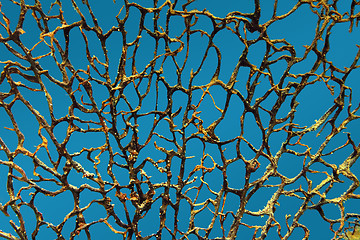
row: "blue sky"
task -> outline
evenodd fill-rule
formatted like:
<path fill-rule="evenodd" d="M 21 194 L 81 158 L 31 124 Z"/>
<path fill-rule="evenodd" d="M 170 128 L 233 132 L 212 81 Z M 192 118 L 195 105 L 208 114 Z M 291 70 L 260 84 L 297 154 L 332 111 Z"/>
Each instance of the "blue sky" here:
<path fill-rule="evenodd" d="M 310 9 L 308 4 L 304 4 L 289 16 L 268 26 L 267 33 L 270 39 L 284 39 L 295 48 L 297 58 L 304 57 L 306 46 L 311 45 L 315 32 L 317 17 Z M 327 83 L 334 86 L 333 94 L 322 80 L 306 86 L 296 98 L 299 103 L 293 122 L 299 127 L 310 127 L 332 106 L 340 91 L 340 86 L 331 80 Z M 251 113 L 245 114 L 243 130 L 239 121 L 245 109 L 241 99 L 232 95 L 224 118 L 215 130 L 216 135 L 223 141 L 234 139 L 244 130 L 243 137 L 257 149 L 262 145 L 262 133 Z M 193 80 L 193 86 L 206 85 L 214 75 L 218 61 L 215 49 L 211 47 L 207 58 L 199 69 L 209 38 L 196 33 L 191 36 L 188 59 L 181 76 L 182 86 L 186 88 L 192 72 L 200 71 Z M 149 85 L 146 78 L 139 85 L 139 93 L 144 94 L 149 86 L 149 93 L 141 103 L 139 114 L 145 114 L 136 120 L 130 118 L 129 124 L 137 125 L 139 144 L 145 144 L 156 114 L 146 114 L 151 111 L 164 111 L 168 105 L 166 86 L 160 81 L 156 85 L 155 76 Z M 356 26 L 349 32 L 350 22 L 338 23 L 331 29 L 330 50 L 326 59 L 342 70 L 351 66 L 358 51 L 360 32 Z M 39 130 L 39 124 L 34 116 L 22 102 L 16 101 L 12 108 L 14 118 L 25 137 L 24 147 L 33 153 L 43 141 L 41 137 L 48 139 L 48 149 L 53 161 L 58 159 L 57 149 L 44 129 Z M 212 39 L 221 53 L 221 69 L 218 77 L 224 84 L 228 82 L 245 47 L 243 43 L 229 30 L 223 29 Z M 208 93 L 199 104 L 206 88 L 194 90 L 191 99 L 205 128 L 219 118 L 226 103 L 227 92 L 220 86 L 211 86 Z M 40 193 L 35 196 L 35 204 L 47 222 L 58 225 L 73 208 L 74 200 L 70 190 L 52 197 Z M 65 147 L 88 172 L 96 174 L 93 162 L 89 161 L 84 150 L 105 145 L 106 137 L 102 132 L 73 132 Z M 217 144 L 207 143 L 205 147 L 199 139 L 195 137 L 187 141 L 185 178 L 203 161 L 204 167 L 211 168 L 214 162 L 222 166 L 222 157 Z M 232 11 L 250 13 L 254 11 L 254 1 L 214 1 L 198 0 L 189 5 L 187 9 L 207 10 L 216 16 L 222 18 Z M 107 0 L 102 2 L 90 1 L 93 10 L 104 33 L 117 24 L 116 17 L 124 2 Z M 54 117 L 58 119 L 68 115 L 72 103 L 66 91 L 42 76 L 43 84 L 52 98 Z M 86 71 L 88 64 L 83 36 L 78 27 L 70 31 L 69 59 L 74 68 Z M 310 239 L 329 239 L 333 237 L 328 225 L 315 210 L 307 210 L 298 222 L 310 228 Z M 286 233 L 286 215 L 290 215 L 290 224 L 303 201 L 296 198 L 282 195 L 276 207 L 275 218 L 282 226 L 281 235 Z M 80 207 L 90 207 L 83 212 L 87 223 L 106 217 L 104 207 L 90 201 L 102 198 L 101 194 L 85 189 L 80 195 Z M 146 146 L 139 153 L 138 160 L 149 158 L 159 162 L 160 167 L 167 167 L 160 161 L 167 156 L 154 146 L 177 150 L 177 146 L 155 134 Z M 123 39 L 120 33 L 115 32 L 106 40 L 109 62 L 109 79 L 115 81 Z M 359 119 L 348 124 L 344 130 L 331 139 L 323 152 L 327 153 L 345 144 L 348 139 L 346 133 L 351 133 L 351 138 L 357 147 L 360 142 L 360 130 Z M 144 30 L 135 59 L 137 72 L 141 72 L 153 58 L 155 41 Z M 35 92 L 23 87 L 19 87 L 22 96 L 51 124 L 51 114 L 43 91 Z M 15 151 L 18 141 L 11 119 L 4 109 L 0 107 L 0 137 L 11 151 Z M 304 157 L 283 153 L 278 164 L 278 172 L 289 178 L 294 177 L 301 171 Z M 142 236 L 153 234 L 159 227 L 159 209 L 162 201 L 159 197 L 145 217 L 138 223 Z M 245 163 L 239 159 L 229 165 L 226 172 L 229 187 L 240 190 L 245 185 Z M 28 49 L 40 41 L 40 32 L 29 10 L 26 16 L 21 40 Z M 247 203 L 246 209 L 255 212 L 263 208 L 279 188 L 275 187 L 260 188 Z M 331 127 L 328 123 L 317 137 L 322 126 L 316 131 L 307 133 L 300 142 L 309 146 L 311 154 L 315 154 L 331 131 Z M 129 112 L 138 106 L 139 98 L 132 82 L 123 90 L 123 97 L 116 107 L 119 112 Z M 177 90 L 172 96 L 173 101 L 172 112 L 180 111 L 174 118 L 175 129 L 181 128 L 189 95 Z M 354 69 L 346 78 L 346 86 L 352 88 L 352 111 L 360 104 L 360 69 Z M 134 41 L 138 33 L 140 12 L 132 6 L 125 28 L 127 32 L 127 43 Z M 266 41 L 259 41 L 249 47 L 248 61 L 259 68 L 266 51 Z M 94 33 L 83 30 L 88 39 L 91 57 L 96 56 L 101 63 L 105 61 L 100 42 Z M 12 32 L 16 27 L 20 8 L 9 1 L 2 3 L 1 11 L 8 17 Z M 306 173 L 314 187 L 333 171 L 319 163 L 314 163 L 310 168 L 320 173 Z M 317 57 L 311 50 L 306 59 L 292 66 L 290 73 L 295 75 L 309 72 Z M 162 77 L 173 87 L 178 81 L 174 63 L 169 56 L 163 64 Z M 205 174 L 204 179 L 212 190 L 218 192 L 222 188 L 223 176 L 219 168 Z M 329 163 L 339 165 L 354 151 L 350 144 L 332 154 L 322 158 Z M 0 164 L 0 203 L 4 206 L 9 200 L 6 183 L 9 168 L 4 164 Z M 180 203 L 178 230 L 186 232 L 190 221 L 190 207 L 184 199 Z M 91 81 L 94 99 L 99 109 L 109 97 L 109 91 L 105 86 Z M 33 159 L 20 153 L 14 160 L 25 172 L 29 178 L 35 179 Z M 285 131 L 273 132 L 269 140 L 270 154 L 275 157 L 287 135 Z M 103 223 L 91 225 L 90 230 L 93 239 L 118 237 Z M 234 88 L 247 98 L 246 83 L 249 77 L 249 68 L 240 67 Z M 68 182 L 77 187 L 86 184 L 96 188 L 100 186 L 73 169 L 68 176 Z M 51 55 L 39 60 L 40 65 L 56 79 L 61 81 L 62 76 Z M 23 206 L 19 208 L 24 217 L 29 239 L 37 221 L 31 207 Z M 155 166 L 147 162 L 143 169 L 154 184 L 166 182 L 166 173 L 160 173 Z M 0 42 L 0 69 L 5 68 L 7 59 L 29 67 L 29 63 L 14 56 Z M 195 227 L 207 228 L 213 216 L 213 207 L 210 203 L 208 208 L 196 215 Z M 155 132 L 169 139 L 176 137 L 178 143 L 182 144 L 181 135 L 170 131 L 168 121 L 162 119 L 156 127 Z M 0 230 L 16 235 L 8 221 L 12 220 L 19 225 L 15 212 L 8 208 L 9 217 L 0 213 Z M 264 75 L 259 77 L 251 104 L 271 88 L 269 78 Z M 340 179 L 345 183 L 335 183 L 326 198 L 337 198 L 353 183 L 341 175 Z M 260 25 L 268 22 L 272 18 L 274 1 L 260 1 L 261 11 Z M 195 187 L 201 186 L 201 171 L 196 171 L 189 179 L 197 178 L 182 190 L 193 200 L 197 194 Z M 183 17 L 173 16 L 170 22 L 170 37 L 180 36 L 185 26 Z M 62 1 L 65 21 L 69 24 L 81 20 L 69 1 Z M 98 156 L 100 160 L 97 168 L 104 181 L 113 182 L 106 172 L 110 155 L 106 152 Z M 286 61 L 282 60 L 270 66 L 273 81 L 277 84 L 287 67 Z M 126 169 L 116 166 L 112 170 L 120 186 L 129 185 L 129 174 Z M 224 204 L 224 212 L 231 211 L 235 214 L 239 206 L 239 197 L 229 193 Z M 54 127 L 53 133 L 59 143 L 66 141 L 67 122 L 63 121 Z M 114 189 L 107 194 L 113 201 L 115 211 L 123 222 L 127 221 L 122 203 L 116 199 Z M 250 181 L 254 181 L 263 175 L 270 161 L 263 156 L 256 158 L 260 165 L 259 169 L 251 175 Z M 48 54 L 51 40 L 47 35 L 32 52 L 33 56 Z M 236 140 L 222 146 L 223 156 L 229 160 L 237 157 Z M 173 157 L 171 165 L 171 184 L 177 184 L 177 176 L 180 172 L 181 158 Z M 264 225 L 269 216 L 257 217 L 245 214 L 241 222 L 251 225 Z M 277 15 L 287 14 L 298 1 L 278 1 Z M 200 16 L 194 28 L 212 32 L 212 22 L 206 16 Z M 341 216 L 338 207 L 332 203 L 323 207 L 327 218 L 337 219 Z M 74 230 L 76 217 L 72 217 L 64 223 L 62 234 L 66 240 Z M 42 225 L 36 239 L 56 239 L 54 231 Z M 256 154 L 242 141 L 239 148 L 244 160 L 254 159 Z M 73 115 L 87 121 L 100 121 L 95 113 L 85 113 L 75 109 Z M 278 97 L 273 91 L 260 106 L 271 111 Z M 113 159 L 119 164 L 126 164 L 114 138 L 108 138 L 114 152 L 120 152 Z M 291 108 L 291 96 L 282 105 L 277 115 L 278 119 L 286 116 Z M 215 196 L 204 185 L 199 193 L 197 204 Z M 251 239 L 254 230 L 240 225 L 238 239 Z M 308 184 L 303 177 L 284 188 L 289 191 L 300 187 L 306 189 Z M 17 74 L 12 74 L 13 81 L 25 84 L 31 88 L 39 88 L 39 84 L 30 82 Z M 45 148 L 41 146 L 35 155 L 51 167 L 51 162 Z M 208 238 L 223 237 L 218 217 Z M 80 104 L 82 98 L 85 103 L 91 102 L 84 88 L 74 93 L 74 97 Z M 344 203 L 347 212 L 358 213 L 357 200 L 351 199 Z M 338 1 L 338 12 L 343 14 L 350 9 L 351 0 Z M 166 224 L 171 230 L 174 225 L 174 210 L 168 206 Z M 128 59 L 125 69 L 127 77 L 131 75 L 133 47 L 129 47 Z M 53 182 L 38 182 L 39 187 L 52 191 L 61 189 Z M 94 26 L 85 6 L 80 1 L 76 1 L 90 27 Z M 339 124 L 346 118 L 349 101 L 348 96 L 345 100 L 345 107 L 334 124 Z M 30 202 L 34 188 L 21 191 L 22 202 Z M 262 125 L 268 125 L 270 117 L 265 111 L 259 110 Z M 0 85 L 0 93 L 8 93 L 11 87 L 5 79 Z M 234 219 L 230 215 L 224 222 L 225 237 Z M 153 30 L 152 15 L 147 13 L 144 26 Z M 198 131 L 195 125 L 189 124 L 185 136 L 189 137 Z M 303 231 L 298 227 L 289 239 L 298 239 L 303 236 Z M 175 58 L 180 64 L 185 60 L 186 46 Z M 271 177 L 264 183 L 270 185 L 280 184 L 280 177 Z M 161 11 L 158 24 L 164 28 L 166 23 L 165 11 Z M 48 179 L 55 177 L 39 167 L 35 171 Z M 117 128 L 121 134 L 126 126 L 119 114 Z M 132 130 L 120 143 L 124 146 L 131 141 L 133 134 Z M 247 31 L 246 39 L 257 39 L 260 33 Z M 54 35 L 63 47 L 65 43 L 61 30 Z M 14 187 L 16 191 L 29 184 L 14 180 Z M 268 239 L 279 239 L 275 227 L 268 234 Z M 58 20 L 48 22 L 52 32 L 60 24 Z M 303 152 L 307 149 L 303 146 L 288 146 L 291 150 Z M 124 231 L 110 217 L 108 222 L 118 231 Z M 286 77 L 283 87 L 290 81 L 299 82 L 301 78 Z M 126 202 L 131 218 L 135 210 L 130 201 Z M 103 116 L 110 122 L 109 107 L 104 107 Z M 91 67 L 91 75 L 96 79 L 105 80 Z M 351 169 L 355 175 L 359 174 L 359 163 L 355 163 Z M 152 7 L 152 1 L 136 1 L 146 7 Z M 165 56 L 161 56 L 153 68 L 159 69 Z M 5 151 L 0 151 L 0 161 L 8 161 Z M 164 53 L 164 41 L 159 41 L 159 54 Z M 171 187 L 170 198 L 175 203 L 176 191 Z M 172 52 L 181 45 L 176 42 L 169 45 Z M 42 7 L 46 13 L 51 4 L 44 1 Z M 83 230 L 75 239 L 87 239 Z M 87 124 L 76 121 L 78 127 L 87 129 Z M 105 71 L 104 65 L 94 62 L 101 72 Z M 63 157 L 58 170 L 62 173 L 65 161 Z M 170 234 L 163 230 L 163 239 L 171 239 Z M 4 37 L 8 36 L 5 29 L 1 27 L 0 34 Z M 325 41 L 318 40 L 318 49 L 322 49 Z M 270 61 L 280 57 L 283 52 L 274 54 Z M 7 105 L 15 98 L 12 96 L 4 100 Z M 92 152 L 92 158 L 101 153 L 99 149 Z M 130 189 L 122 188 L 122 192 L 130 196 Z M 315 73 L 320 74 L 325 70 L 321 65 Z M 163 188 L 158 188 L 155 197 L 164 192 Z M 56 4 L 50 14 L 59 13 Z M 144 193 L 149 190 L 147 184 L 142 183 Z M 16 51 L 22 50 L 13 43 L 9 43 Z M 71 91 L 75 91 L 79 83 L 75 81 Z M 89 123 L 89 127 L 100 128 L 97 124 Z M 118 17 L 123 19 L 125 12 L 124 8 Z M 343 74 L 336 73 L 333 77 L 343 78 Z M 312 200 L 315 204 L 321 199 L 316 196 Z M 185 1 L 179 1 L 177 11 Z M 86 79 L 87 75 L 83 71 L 80 76 Z M 60 60 L 60 54 L 56 52 L 55 57 Z M 297 138 L 293 138 L 290 143 L 294 144 Z M 308 81 L 317 79 L 313 75 Z M 30 5 L 34 1 L 24 1 Z M 194 234 L 188 239 L 196 239 Z M 92 107 L 83 104 L 88 110 Z M 6 24 L 5 18 L 0 22 Z M 138 177 L 146 178 L 139 173 Z M 67 70 L 69 78 L 72 74 Z M 350 94 L 349 88 L 345 93 Z"/>

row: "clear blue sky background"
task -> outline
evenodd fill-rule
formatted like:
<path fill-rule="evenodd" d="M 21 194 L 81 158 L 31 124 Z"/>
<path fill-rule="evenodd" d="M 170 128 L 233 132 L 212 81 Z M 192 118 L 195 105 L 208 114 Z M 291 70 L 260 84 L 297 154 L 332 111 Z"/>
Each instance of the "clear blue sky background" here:
<path fill-rule="evenodd" d="M 272 25 L 267 31 L 271 39 L 285 39 L 294 46 L 298 56 L 303 56 L 305 49 L 302 45 L 309 45 L 313 39 L 317 18 L 310 11 L 308 5 L 304 5 L 289 17 Z M 310 126 L 332 106 L 334 98 L 322 82 L 318 82 L 303 91 L 297 99 L 300 103 L 296 115 L 295 122 L 302 126 Z M 343 23 L 333 28 L 330 41 L 331 49 L 327 56 L 339 69 L 350 66 L 357 52 L 356 44 L 360 44 L 360 30 L 356 27 L 349 33 L 349 23 Z M 244 47 L 234 35 L 224 30 L 213 40 L 222 52 L 222 68 L 219 78 L 227 83 Z M 45 220 L 58 225 L 73 207 L 72 195 L 69 191 L 52 198 L 39 194 L 36 199 L 38 208 L 43 214 Z M 207 9 L 216 16 L 225 17 L 229 11 L 253 12 L 253 1 L 219 0 L 198 0 L 187 9 Z M 23 105 L 16 104 L 13 111 L 21 129 L 25 136 L 25 146 L 33 152 L 41 141 L 38 135 L 38 124 L 35 119 Z M 240 133 L 239 117 L 244 109 L 240 100 L 233 98 L 227 116 L 216 132 L 221 139 L 231 139 Z M 123 3 L 119 0 L 115 4 L 110 0 L 104 1 L 90 1 L 100 25 L 106 31 L 116 24 L 115 18 Z M 316 211 L 307 211 L 299 222 L 305 224 L 311 231 L 310 239 L 329 239 L 334 235 L 328 230 L 329 224 L 323 221 Z M 75 133 L 67 146 L 70 153 L 79 152 L 83 147 L 100 146 L 104 144 L 104 136 L 98 133 L 84 135 Z M 71 40 L 70 59 L 74 66 L 85 69 L 87 64 L 83 40 L 79 31 L 72 31 Z M 191 70 L 197 68 L 207 44 L 208 38 L 194 37 L 190 50 L 190 59 L 184 72 L 184 80 Z M 66 93 L 47 82 L 48 89 L 52 96 L 56 117 L 65 116 L 71 103 Z M 121 34 L 115 34 L 107 41 L 110 60 L 110 78 L 115 79 L 121 48 Z M 285 215 L 295 213 L 303 202 L 281 196 L 276 216 L 285 231 Z M 17 140 L 15 133 L 3 127 L 13 128 L 3 108 L 0 108 L 0 135 L 12 151 L 16 148 Z M 279 163 L 279 172 L 289 177 L 295 176 L 301 169 L 303 159 L 284 156 Z M 158 211 L 161 201 L 158 201 L 141 224 L 140 228 L 144 236 L 150 234 L 159 228 Z M 45 118 L 51 121 L 43 92 L 32 92 L 24 89 L 22 93 Z M 255 211 L 263 208 L 277 188 L 259 190 L 247 204 L 247 209 Z M 39 31 L 29 13 L 24 26 L 25 33 L 21 37 L 28 48 L 38 41 Z M 144 36 L 139 51 L 137 69 L 142 70 L 152 58 L 153 46 L 148 37 Z M 216 69 L 216 56 L 212 51 L 197 78 L 197 84 L 207 84 Z M 239 161 L 231 166 L 228 172 L 230 187 L 239 188 L 243 187 L 244 165 Z M 200 108 L 205 127 L 219 117 L 219 113 L 214 107 L 211 99 L 206 97 Z M 246 130 L 244 136 L 258 148 L 261 143 L 261 134 L 253 118 L 246 118 L 245 123 Z M 347 85 L 353 88 L 353 107 L 360 103 L 360 70 L 354 70 L 347 79 Z M 265 43 L 261 41 L 251 47 L 248 60 L 259 67 L 265 52 Z M 133 10 L 126 26 L 128 33 L 128 42 L 133 41 L 138 31 L 139 15 L 138 10 Z M 114 233 L 104 225 L 97 224 L 91 227 L 92 239 L 114 239 Z M 19 8 L 7 1 L 2 1 L 2 10 L 11 21 L 11 29 L 15 29 Z M 0 203 L 4 204 L 9 200 L 6 189 L 6 176 L 9 168 L 0 164 Z M 87 223 L 107 215 L 102 206 L 93 204 L 85 213 Z M 294 66 L 290 72 L 295 74 L 308 72 L 316 57 L 311 51 L 307 60 Z M 313 133 L 303 139 L 303 143 L 310 145 L 315 153 L 327 134 L 317 135 Z M 9 208 L 10 218 L 0 212 L 0 230 L 16 235 L 9 224 L 10 219 L 16 220 L 15 214 Z M 202 146 L 199 141 L 189 141 L 187 155 L 199 160 L 202 156 Z M 264 23 L 272 17 L 273 1 L 261 0 L 262 13 L 260 22 Z M 68 1 L 63 1 L 63 8 L 66 20 L 70 23 L 80 19 Z M 277 133 L 271 139 L 270 146 L 274 156 L 287 136 L 283 133 Z M 350 132 L 355 144 L 360 143 L 360 132 L 359 121 L 355 121 L 348 125 L 346 132 Z M 347 147 L 328 158 L 329 162 L 340 164 L 351 152 L 351 148 Z M 154 150 L 153 145 L 149 144 L 150 148 L 144 149 L 139 158 L 161 159 L 165 155 Z M 206 180 L 214 190 L 218 191 L 220 187 L 221 171 L 214 171 Z M 27 228 L 30 234 L 35 225 L 34 215 L 30 208 L 23 207 Z M 287 12 L 298 2 L 294 0 L 279 0 L 278 16 Z M 33 170 L 33 164 L 30 158 L 18 157 L 16 161 L 30 176 Z M 222 108 L 226 94 L 219 86 L 211 91 L 217 105 Z M 249 71 L 240 69 L 235 88 L 245 92 L 245 83 Z M 180 229 L 188 229 L 189 208 L 184 204 L 179 220 Z M 81 206 L 85 206 L 93 199 L 102 197 L 98 194 L 86 190 L 82 193 Z M 169 64 L 165 64 L 164 76 L 171 85 L 175 84 L 174 67 Z M 153 114 L 141 121 L 139 127 L 140 133 L 147 133 L 152 125 Z M 70 176 L 71 184 L 78 186 L 84 183 L 93 184 L 74 171 Z M 341 133 L 329 145 L 329 150 L 346 143 L 346 133 Z M 41 227 L 37 239 L 56 239 L 52 230 Z M 207 227 L 212 214 L 203 212 L 196 222 L 197 226 Z M 174 95 L 174 110 L 186 104 L 186 96 L 179 93 Z M 107 98 L 106 88 L 94 88 L 96 101 L 101 105 L 101 101 Z M 284 61 L 272 66 L 273 75 L 279 78 L 286 68 Z M 337 206 L 323 207 L 329 218 L 340 218 Z M 0 61 L 16 60 L 0 43 Z M 149 165 L 145 170 L 155 182 L 165 181 L 165 176 L 156 175 L 154 170 Z M 63 123 L 54 129 L 60 142 L 65 137 L 67 125 Z M 342 178 L 346 182 L 327 195 L 335 197 L 349 187 L 350 181 Z M 65 238 L 69 238 L 69 233 L 74 230 L 75 217 L 65 224 L 63 232 Z M 348 200 L 345 205 L 347 212 L 358 212 L 359 203 L 354 200 Z M 270 85 L 264 77 L 254 98 L 261 97 Z M 238 209 L 239 200 L 229 194 L 227 208 L 234 211 Z M 54 62 L 41 61 L 42 66 L 59 78 Z M 245 216 L 242 221 L 252 224 L 264 224 L 267 218 L 258 218 Z M 241 226 L 238 239 L 250 239 L 253 231 Z M 217 147 L 209 145 L 205 150 L 219 163 L 219 153 Z M 126 171 L 117 169 L 117 174 L 120 184 L 127 184 L 129 179 Z M 179 21 L 174 20 L 172 36 L 178 35 L 183 29 L 183 24 L 179 17 Z M 339 12 L 343 13 L 350 8 L 351 0 L 343 0 L 338 3 Z M 102 59 L 99 42 L 89 43 L 93 54 Z M 161 85 L 159 109 L 165 109 L 167 102 L 164 89 Z M 325 174 L 307 176 L 312 179 L 314 186 L 326 178 Z M 198 26 L 210 30 L 210 21 L 200 16 Z M 154 96 L 143 104 L 144 112 L 154 107 Z M 131 103 L 137 104 L 137 99 L 128 87 L 125 93 Z M 99 166 L 105 180 L 111 180 L 106 174 L 106 158 Z M 235 144 L 231 144 L 225 155 L 230 158 L 235 156 Z M 163 122 L 158 132 L 170 137 L 167 125 Z M 222 236 L 219 225 L 215 225 L 210 237 Z M 268 163 L 264 162 L 252 180 L 261 176 Z M 247 160 L 255 156 L 249 149 L 244 148 L 243 153 Z M 274 95 L 263 106 L 270 109 L 276 99 Z M 59 188 L 51 183 L 41 186 L 52 191 Z M 296 239 L 304 233 L 297 229 L 290 239 Z M 269 232 L 268 239 L 278 239 L 275 230 Z M 9 86 L 4 83 L 0 87 L 0 92 L 8 92 Z M 330 171 L 319 165 L 313 165 L 313 170 Z M 173 147 L 157 138 L 156 141 L 160 146 Z M 199 162 L 189 161 L 188 169 L 193 169 Z M 47 52 L 38 47 L 32 54 L 43 54 Z M 30 191 L 25 190 L 26 194 L 22 194 L 23 200 L 28 201 Z M 358 162 L 353 168 L 355 174 L 359 174 L 360 167 Z M 38 152 L 39 157 L 47 158 L 46 153 L 43 149 Z M 290 107 L 288 103 L 281 111 L 285 116 Z M 172 209 L 168 208 L 168 224 L 172 222 L 171 213 Z M 0 159 L 6 161 L 6 155 L 0 150 Z M 199 203 L 210 196 L 205 194 L 200 196 Z M 149 1 L 137 1 L 145 6 L 150 7 Z M 298 183 L 306 187 L 306 182 L 299 181 L 291 188 L 296 188 Z M 199 99 L 202 93 L 198 90 L 193 99 Z M 145 19 L 145 26 L 151 26 L 151 19 Z M 83 231 L 77 239 L 87 239 Z M 274 181 L 270 179 L 269 184 L 279 184 L 279 179 Z M 43 8 L 48 9 L 50 4 L 43 1 Z M 256 34 L 247 33 L 249 38 L 257 38 Z M 93 119 L 88 116 L 77 113 L 79 117 Z M 164 13 L 159 22 L 165 25 Z M 182 119 L 181 113 L 177 120 L 180 127 Z M 122 204 L 114 207 L 121 213 Z M 16 182 L 17 189 L 26 184 Z M 83 165 L 93 171 L 92 164 Z M 230 226 L 233 219 L 229 218 L 226 226 Z M 206 163 L 211 167 L 211 159 L 207 158 Z M 56 151 L 54 147 L 49 145 L 50 151 Z M 335 97 L 340 89 L 335 87 Z M 7 36 L 3 28 L 0 34 Z M 0 63 L 0 70 L 4 67 L 4 63 Z M 264 113 L 264 124 L 268 117 Z M 164 233 L 164 239 L 171 238 Z M 118 214 L 124 219 L 125 214 Z M 89 40 L 96 39 L 93 35 Z M 325 130 L 329 131 L 329 125 Z M 81 1 L 77 3 L 82 6 Z M 31 85 L 27 80 L 26 84 Z"/>

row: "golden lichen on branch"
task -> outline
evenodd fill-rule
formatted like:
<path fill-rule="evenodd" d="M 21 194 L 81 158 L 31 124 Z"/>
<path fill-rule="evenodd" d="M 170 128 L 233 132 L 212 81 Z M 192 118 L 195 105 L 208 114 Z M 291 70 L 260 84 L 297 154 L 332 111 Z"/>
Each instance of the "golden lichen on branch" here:
<path fill-rule="evenodd" d="M 357 92 L 350 87 L 359 67 L 360 47 L 345 66 L 335 61 L 331 51 L 346 51 L 332 42 L 337 33 L 336 28 L 347 28 L 353 34 L 360 17 L 356 0 L 339 8 L 343 1 L 324 1 L 302 0 L 288 3 L 288 10 L 283 12 L 283 2 L 253 0 L 253 12 L 245 13 L 237 9 L 222 17 L 206 9 L 198 10 L 193 6 L 195 1 L 153 0 L 151 5 L 141 1 L 130 2 L 126 0 L 100 3 L 108 8 L 105 13 L 96 2 L 87 0 L 55 1 L 50 4 L 38 0 L 32 5 L 24 1 L 12 0 L 0 3 L 1 74 L 0 79 L 0 167 L 8 173 L 2 182 L 4 192 L 0 200 L 0 211 L 5 215 L 12 232 L 0 225 L 0 238 L 19 239 L 38 238 L 46 227 L 60 239 L 81 237 L 96 238 L 101 227 L 124 239 L 237 239 L 279 239 L 298 238 L 309 239 L 316 229 L 304 220 L 308 211 L 314 211 L 335 239 L 359 239 L 358 214 L 349 212 L 348 203 L 356 204 L 360 197 L 357 190 L 360 185 L 356 168 L 360 150 L 356 129 L 360 117 Z M 310 42 L 295 42 L 289 35 L 288 28 L 275 35 L 276 26 L 306 12 L 315 24 L 307 26 Z M 71 205 L 59 221 L 54 221 L 45 214 L 52 207 L 41 203 L 42 199 L 52 201 L 57 197 L 71 201 Z M 26 225 L 30 217 L 24 211 L 25 205 L 34 212 L 34 225 Z M 338 208 L 338 218 L 330 218 L 328 207 Z M 101 208 L 98 218 L 89 216 L 93 208 Z M 291 31 L 300 35 L 305 34 L 291 22 Z M 307 93 L 314 87 L 323 100 Z M 323 103 L 329 104 L 324 110 L 310 111 Z M 352 44 L 348 38 L 343 46 Z M 304 97 L 313 99 L 309 105 Z M 258 218 L 256 224 L 248 218 Z M 60 209 L 63 202 L 57 200 Z"/>

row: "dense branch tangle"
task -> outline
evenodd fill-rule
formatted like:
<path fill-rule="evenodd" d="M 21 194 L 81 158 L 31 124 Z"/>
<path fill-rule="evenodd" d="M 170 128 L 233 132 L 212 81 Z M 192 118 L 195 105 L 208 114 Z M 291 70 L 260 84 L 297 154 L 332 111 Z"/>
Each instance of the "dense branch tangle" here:
<path fill-rule="evenodd" d="M 253 13 L 231 12 L 222 18 L 208 11 L 192 9 L 193 1 L 153 1 L 152 8 L 124 0 L 113 4 L 119 14 L 112 16 L 114 26 L 108 28 L 101 26 L 104 16 L 96 11 L 87 0 L 68 3 L 58 0 L 45 7 L 37 0 L 33 3 L 12 1 L 6 4 L 19 10 L 16 18 L 2 8 L 0 41 L 7 53 L 1 56 L 2 65 L 0 98 L 2 128 L 0 165 L 8 172 L 7 180 L 1 182 L 8 195 L 1 198 L 0 209 L 5 216 L 14 216 L 10 222 L 14 233 L 0 229 L 0 236 L 9 239 L 35 239 L 48 227 L 58 239 L 73 238 L 82 233 L 90 239 L 96 226 L 101 225 L 127 239 L 235 239 L 239 231 L 249 230 L 254 239 L 265 239 L 272 230 L 272 238 L 287 239 L 297 229 L 303 230 L 302 238 L 309 239 L 309 224 L 300 220 L 307 211 L 315 211 L 328 223 L 335 239 L 349 237 L 355 230 L 358 214 L 346 212 L 345 201 L 360 198 L 355 192 L 360 184 L 353 168 L 360 154 L 360 147 L 350 132 L 344 134 L 344 129 L 353 121 L 358 125 L 358 106 L 352 106 L 353 91 L 347 85 L 349 74 L 358 68 L 359 51 L 349 66 L 336 66 L 328 58 L 333 27 L 339 25 L 353 31 L 360 16 L 357 12 L 357 2 L 353 0 L 346 12 L 339 12 L 337 6 L 343 2 L 300 0 L 286 13 L 279 15 L 277 0 L 271 9 L 265 9 L 258 0 L 253 1 Z M 310 11 L 318 20 L 313 31 L 313 39 L 302 54 L 286 39 L 271 39 L 268 33 L 275 23 L 285 20 L 301 8 Z M 326 111 L 318 114 L 315 124 L 307 126 L 299 120 L 297 110 L 301 106 L 300 95 L 313 85 L 326 91 L 332 99 Z M 40 199 L 62 196 L 71 191 L 73 206 L 59 223 L 50 222 L 45 213 L 50 210 L 39 204 Z M 237 40 L 232 53 L 238 58 L 238 62 L 227 62 L 221 51 L 228 42 L 220 40 L 224 34 L 229 34 Z M 292 178 L 277 168 L 286 161 L 301 162 Z M 283 217 L 276 212 L 293 199 L 300 204 Z M 262 189 L 271 189 L 271 194 L 259 196 L 267 201 L 258 211 L 252 210 Z M 33 210 L 35 221 L 33 228 L 25 228 L 27 216 L 22 213 L 26 207 Z M 265 45 L 258 65 L 249 56 L 260 43 Z M 338 207 L 339 218 L 328 217 L 324 208 L 330 205 Z M 103 208 L 95 220 L 86 217 L 95 205 Z M 349 155 L 335 161 L 331 156 L 345 149 Z M 306 70 L 300 73 L 292 70 L 304 61 L 308 61 Z M 332 189 L 343 184 L 345 191 L 331 197 Z M 259 21 L 265 11 L 274 13 L 269 19 Z M 71 234 L 63 227 L 69 222 L 73 223 Z M 233 69 L 231 74 L 223 73 L 228 65 Z M 316 183 L 311 179 L 314 173 L 321 180 Z M 25 125 L 24 118 L 37 124 Z M 340 135 L 347 136 L 340 141 L 333 140 Z M 234 131 L 225 130 L 230 122 Z M 257 223 L 249 221 L 251 216 L 258 219 Z M 278 63 L 286 67 L 280 73 Z M 308 145 L 321 140 L 319 146 Z M 90 192 L 97 193 L 88 201 Z M 324 171 L 315 171 L 320 164 Z"/>

